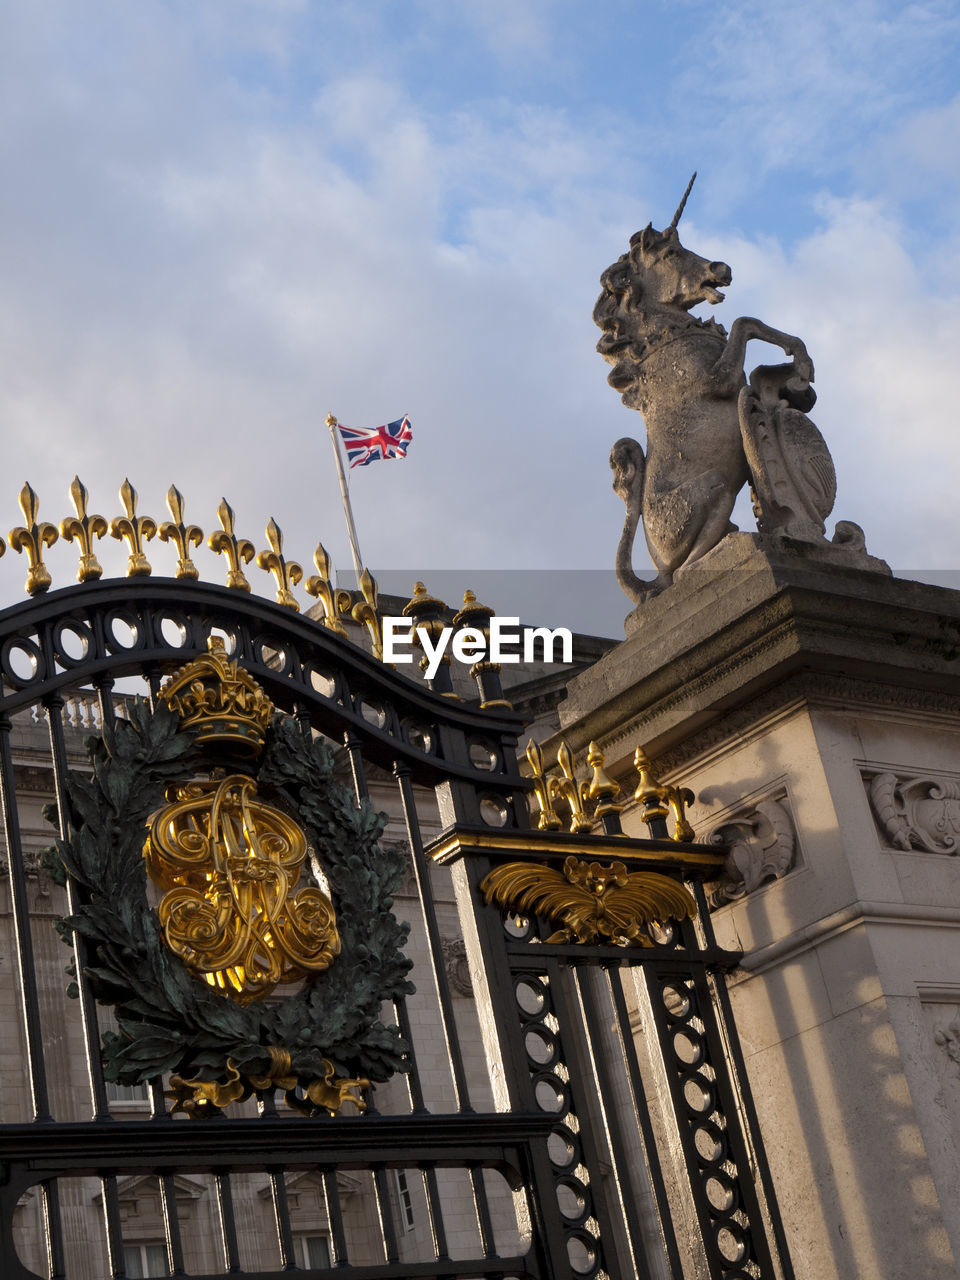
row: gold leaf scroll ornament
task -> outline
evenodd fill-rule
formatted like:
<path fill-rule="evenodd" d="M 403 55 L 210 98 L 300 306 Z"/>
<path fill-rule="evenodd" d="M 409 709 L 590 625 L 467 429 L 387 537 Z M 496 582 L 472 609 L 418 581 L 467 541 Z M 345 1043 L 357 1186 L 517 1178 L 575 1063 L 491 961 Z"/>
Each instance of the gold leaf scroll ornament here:
<path fill-rule="evenodd" d="M 608 867 L 569 856 L 561 869 L 544 865 L 518 862 L 505 864 L 489 872 L 480 885 L 486 903 L 494 902 L 518 914 L 537 914 L 563 926 L 545 940 L 549 943 L 574 942 L 584 944 L 632 942 L 650 946 L 645 930 L 649 924 L 695 916 L 696 902 L 685 888 L 669 877 L 655 872 L 628 873 L 623 862 L 614 862 Z"/>
<path fill-rule="evenodd" d="M 351 1102 L 361 1113 L 368 1107 L 361 1093 L 370 1087 L 369 1079 L 336 1077 L 335 1069 L 328 1059 L 322 1058 L 323 1075 L 306 1084 L 303 1098 L 297 1094 L 298 1077 L 293 1073 L 289 1051 L 270 1045 L 267 1049 L 270 1061 L 267 1074 L 242 1076 L 232 1059 L 227 1059 L 227 1081 L 221 1082 L 172 1075 L 166 1096 L 174 1100 L 173 1112 L 183 1111 L 193 1118 L 209 1115 L 249 1096 L 250 1086 L 256 1089 L 282 1088 L 289 1106 L 308 1114 L 321 1110 L 337 1115 L 345 1102 Z"/>
<path fill-rule="evenodd" d="M 249 777 L 235 775 L 210 781 L 197 781 L 171 788 L 171 803 L 153 818 L 143 852 L 150 877 L 166 892 L 157 908 L 165 942 L 193 973 L 243 1004 L 268 995 L 278 984 L 294 982 L 328 967 L 341 950 L 332 903 L 318 887 L 309 886 L 291 894 L 299 879 L 307 848 L 305 834 L 290 817 L 257 798 L 255 782 Z"/>

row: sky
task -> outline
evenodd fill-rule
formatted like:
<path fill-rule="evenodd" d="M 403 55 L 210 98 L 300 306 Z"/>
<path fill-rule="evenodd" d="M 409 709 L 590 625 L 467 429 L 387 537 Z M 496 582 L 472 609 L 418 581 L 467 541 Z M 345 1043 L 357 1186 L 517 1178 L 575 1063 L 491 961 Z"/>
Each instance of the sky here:
<path fill-rule="evenodd" d="M 585 574 L 605 583 L 607 619 L 628 611 L 609 575 L 624 515 L 606 463 L 611 444 L 625 434 L 645 439 L 642 421 L 607 384 L 591 314 L 601 273 L 643 224 L 666 225 L 693 170 L 699 175 L 680 227 L 685 245 L 734 269 L 718 321 L 750 314 L 803 339 L 817 367 L 815 420 L 834 455 L 839 489 L 833 517 L 862 524 L 870 551 L 907 575 L 959 569 L 957 363 L 960 356 L 960 8 L 948 2 L 692 0 L 326 0 L 5 0 L 0 15 L 0 422 L 3 444 L 3 531 L 21 522 L 16 495 L 29 479 L 47 521 L 70 515 L 68 484 L 79 473 L 96 513 L 119 515 L 118 486 L 129 475 L 144 513 L 165 520 L 164 493 L 175 482 L 189 518 L 210 532 L 221 496 L 235 507 L 238 532 L 262 547 L 271 515 L 307 574 L 319 539 L 344 571 L 351 566 L 325 414 L 365 427 L 409 414 L 415 435 L 407 458 L 354 470 L 350 487 L 365 562 L 393 591 L 439 571 L 487 571 L 488 593 L 507 572 L 554 584 L 557 622 Z M 10 549 L 0 564 L 0 604 L 21 598 L 25 565 Z M 46 554 L 57 586 L 72 581 L 76 551 L 61 541 Z M 196 553 L 204 578 L 222 581 L 223 565 L 207 550 Z M 171 572 L 171 549 L 151 543 L 155 572 Z M 102 554 L 109 573 L 124 571 L 116 543 Z M 747 368 L 777 355 L 751 343 Z M 734 518 L 754 528 L 745 497 Z M 634 564 L 649 565 L 640 539 Z"/>

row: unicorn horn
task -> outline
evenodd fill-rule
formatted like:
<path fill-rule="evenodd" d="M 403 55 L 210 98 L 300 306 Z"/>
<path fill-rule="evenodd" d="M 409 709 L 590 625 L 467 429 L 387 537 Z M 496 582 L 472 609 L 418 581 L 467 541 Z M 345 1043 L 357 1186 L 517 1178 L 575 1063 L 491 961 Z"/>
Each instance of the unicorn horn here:
<path fill-rule="evenodd" d="M 685 191 L 671 223 L 668 229 L 676 229 L 694 182 L 698 173 L 695 170 Z"/>

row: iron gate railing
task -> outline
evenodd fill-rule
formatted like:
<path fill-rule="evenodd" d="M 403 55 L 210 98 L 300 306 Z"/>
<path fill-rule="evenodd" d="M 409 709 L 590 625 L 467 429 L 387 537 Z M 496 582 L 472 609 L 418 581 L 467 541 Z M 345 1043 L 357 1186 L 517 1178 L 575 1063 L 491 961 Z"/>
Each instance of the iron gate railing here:
<path fill-rule="evenodd" d="M 792 1277 L 721 976 L 736 958 L 716 948 L 699 886 L 699 915 L 631 947 L 547 942 L 551 926 L 484 903 L 483 877 L 507 859 L 551 867 L 570 857 L 609 860 L 695 882 L 717 868 L 718 851 L 670 841 L 532 831 L 516 753 L 521 719 L 500 708 L 474 709 L 402 677 L 313 620 L 249 595 L 197 583 L 152 578 L 92 583 L 37 598 L 0 614 L 0 776 L 14 970 L 3 968 L 6 1033 L 0 1065 L 0 1270 L 11 1280 L 88 1280 L 150 1273 L 274 1280 L 296 1270 L 362 1277 L 647 1277 Z M 264 1096 L 237 1115 L 197 1121 L 171 1117 L 161 1080 L 151 1082 L 141 1111 L 105 1083 L 98 1044 L 109 1015 L 93 1001 L 80 953 L 76 958 L 77 1002 L 64 997 L 66 951 L 52 929 L 53 918 L 75 909 L 75 889 L 51 887 L 36 864 L 44 793 L 64 811 L 69 768 L 79 765 L 84 734 L 115 717 L 138 688 L 155 700 L 164 674 L 200 653 L 216 631 L 279 708 L 338 745 L 358 798 L 372 793 L 409 846 L 410 880 L 395 909 L 413 914 L 414 995 L 397 1001 L 393 1016 L 411 1046 L 409 1073 L 375 1089 L 368 1114 L 307 1120 Z"/>

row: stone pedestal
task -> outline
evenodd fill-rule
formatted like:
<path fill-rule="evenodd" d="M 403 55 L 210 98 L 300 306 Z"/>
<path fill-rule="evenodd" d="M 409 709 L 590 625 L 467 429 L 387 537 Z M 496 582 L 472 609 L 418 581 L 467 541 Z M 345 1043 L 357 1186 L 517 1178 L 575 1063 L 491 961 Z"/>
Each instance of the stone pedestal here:
<path fill-rule="evenodd" d="M 714 922 L 720 944 L 744 950 L 742 966 L 732 977 L 732 1000 L 798 1279 L 954 1280 L 960 1273 L 960 685 L 960 593 L 771 549 L 751 535 L 734 535 L 639 612 L 632 636 L 574 681 L 561 711 L 564 736 L 578 754 L 595 738 L 606 753 L 607 771 L 632 793 L 634 748 L 642 743 L 662 779 L 692 788 L 698 798 L 690 814 L 700 841 L 716 834 L 730 847 L 727 876 L 713 888 Z M 645 834 L 637 811 L 628 805 L 623 826 L 630 835 Z"/>

